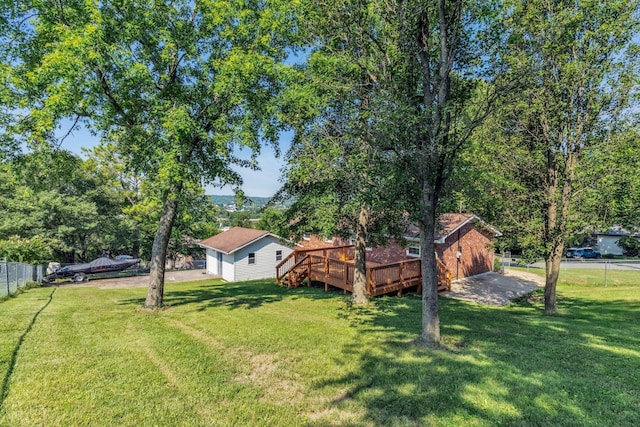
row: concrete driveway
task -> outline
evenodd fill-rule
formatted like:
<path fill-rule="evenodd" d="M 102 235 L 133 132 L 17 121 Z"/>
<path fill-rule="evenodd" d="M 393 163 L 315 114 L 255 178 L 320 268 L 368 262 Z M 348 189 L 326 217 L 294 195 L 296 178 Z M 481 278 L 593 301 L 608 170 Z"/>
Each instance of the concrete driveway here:
<path fill-rule="evenodd" d="M 505 275 L 491 272 L 469 278 L 453 281 L 451 291 L 442 293 L 441 296 L 468 301 L 497 306 L 504 305 L 514 299 L 527 294 L 544 285 L 544 278 L 530 273 L 515 271 L 508 271 Z"/>

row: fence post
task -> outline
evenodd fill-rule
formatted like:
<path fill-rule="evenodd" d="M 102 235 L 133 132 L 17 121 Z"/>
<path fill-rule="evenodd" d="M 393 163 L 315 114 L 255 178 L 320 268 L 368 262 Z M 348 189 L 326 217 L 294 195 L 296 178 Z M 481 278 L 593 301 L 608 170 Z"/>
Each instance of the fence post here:
<path fill-rule="evenodd" d="M 609 262 L 607 259 L 605 262 L 605 287 L 607 287 L 608 283 L 608 279 L 607 275 L 608 271 L 608 266 Z"/>
<path fill-rule="evenodd" d="M 10 291 L 9 274 L 8 263 L 6 259 L 6 257 L 3 262 L 5 275 L 6 281 L 7 291 L 7 295 L 10 295 Z"/>

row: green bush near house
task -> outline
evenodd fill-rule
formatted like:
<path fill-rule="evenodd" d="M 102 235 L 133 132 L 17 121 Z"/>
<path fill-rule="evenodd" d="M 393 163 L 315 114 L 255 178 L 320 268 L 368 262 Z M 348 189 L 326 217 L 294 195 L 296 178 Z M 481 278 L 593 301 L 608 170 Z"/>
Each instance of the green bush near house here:
<path fill-rule="evenodd" d="M 640 238 L 635 237 L 631 236 L 623 236 L 618 240 L 618 244 L 623 250 L 626 256 L 636 257 L 640 256 Z"/>
<path fill-rule="evenodd" d="M 495 258 L 494 256 L 493 271 L 494 272 L 498 273 L 502 271 L 502 269 L 501 258 L 500 258 L 496 256 Z"/>
<path fill-rule="evenodd" d="M 506 307 L 492 307 L 441 298 L 442 349 L 420 349 L 412 343 L 420 332 L 421 300 L 416 296 L 376 298 L 367 308 L 351 307 L 348 296 L 312 288 L 286 289 L 269 280 L 240 283 L 200 282 L 167 285 L 164 311 L 142 311 L 146 288 L 102 289 L 91 287 L 35 288 L 0 304 L 0 425 L 22 426 L 43 425 L 203 426 L 218 425 L 286 426 L 461 425 L 634 425 L 640 417 L 640 285 L 637 281 L 609 286 L 561 282 L 557 290 L 561 316 L 544 316 L 540 292 Z"/>

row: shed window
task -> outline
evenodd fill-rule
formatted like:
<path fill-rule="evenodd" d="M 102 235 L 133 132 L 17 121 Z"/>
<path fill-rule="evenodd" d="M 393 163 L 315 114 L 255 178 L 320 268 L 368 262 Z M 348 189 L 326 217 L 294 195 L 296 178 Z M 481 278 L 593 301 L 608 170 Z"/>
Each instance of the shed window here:
<path fill-rule="evenodd" d="M 248 256 L 248 264 L 255 264 L 256 262 L 256 258 L 255 253 L 249 253 Z"/>
<path fill-rule="evenodd" d="M 281 261 L 282 259 L 282 250 L 277 250 L 276 253 L 276 261 Z"/>

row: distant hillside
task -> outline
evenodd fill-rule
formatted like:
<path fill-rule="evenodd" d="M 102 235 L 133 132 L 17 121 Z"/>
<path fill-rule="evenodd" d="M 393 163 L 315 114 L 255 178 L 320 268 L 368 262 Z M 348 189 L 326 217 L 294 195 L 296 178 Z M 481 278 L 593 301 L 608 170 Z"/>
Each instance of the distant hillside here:
<path fill-rule="evenodd" d="M 210 195 L 211 199 L 213 203 L 223 208 L 232 205 L 234 205 L 236 201 L 235 196 L 231 195 Z M 271 199 L 267 197 L 247 197 L 251 201 L 245 206 L 252 208 L 260 208 L 266 205 Z"/>

